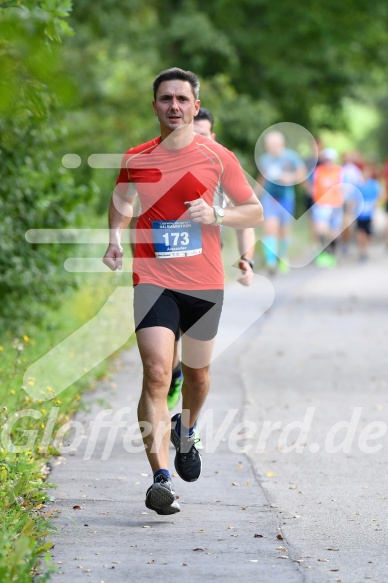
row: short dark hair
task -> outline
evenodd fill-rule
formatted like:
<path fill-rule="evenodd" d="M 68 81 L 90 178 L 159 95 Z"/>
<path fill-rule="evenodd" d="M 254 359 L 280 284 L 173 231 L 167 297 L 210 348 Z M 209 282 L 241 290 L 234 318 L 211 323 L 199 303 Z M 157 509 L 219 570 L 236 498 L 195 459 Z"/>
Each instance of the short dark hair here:
<path fill-rule="evenodd" d="M 196 116 L 195 117 L 194 123 L 199 120 L 207 120 L 210 122 L 211 126 L 211 130 L 213 130 L 214 120 L 214 118 L 211 112 L 205 108 L 201 107 L 200 107 Z"/>
<path fill-rule="evenodd" d="M 154 99 L 161 83 L 165 81 L 176 80 L 188 81 L 191 86 L 193 94 L 196 100 L 199 98 L 200 81 L 196 75 L 190 71 L 186 71 L 181 69 L 177 67 L 174 67 L 163 71 L 154 79 L 153 83 L 153 87 Z"/>

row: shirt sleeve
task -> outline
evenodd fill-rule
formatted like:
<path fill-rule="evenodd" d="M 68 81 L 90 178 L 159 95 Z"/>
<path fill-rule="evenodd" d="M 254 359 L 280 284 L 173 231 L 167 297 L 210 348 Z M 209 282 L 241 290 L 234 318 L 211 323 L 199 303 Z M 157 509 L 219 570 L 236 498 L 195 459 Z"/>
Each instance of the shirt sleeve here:
<path fill-rule="evenodd" d="M 121 163 L 120 171 L 116 181 L 116 185 L 120 184 L 121 183 L 127 183 L 131 182 L 129 170 L 127 167 L 126 163 L 129 157 L 130 153 L 130 150 L 123 155 Z"/>
<path fill-rule="evenodd" d="M 135 183 L 132 181 L 129 170 L 126 163 L 130 156 L 130 150 L 124 154 L 121 163 L 121 167 L 116 182 L 116 186 L 127 185 L 127 188 L 123 187 L 120 190 L 128 196 L 135 196 L 137 193 L 137 189 Z"/>
<path fill-rule="evenodd" d="M 221 185 L 227 196 L 236 204 L 244 204 L 254 193 L 239 162 L 234 154 L 228 150 L 224 149 L 224 154 L 221 159 L 223 167 L 221 175 Z"/>

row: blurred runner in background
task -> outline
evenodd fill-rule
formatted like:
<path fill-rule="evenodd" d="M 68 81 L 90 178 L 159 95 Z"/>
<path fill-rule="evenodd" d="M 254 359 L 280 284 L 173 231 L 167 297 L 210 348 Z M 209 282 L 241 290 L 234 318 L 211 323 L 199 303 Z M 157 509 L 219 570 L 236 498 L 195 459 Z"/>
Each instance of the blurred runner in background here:
<path fill-rule="evenodd" d="M 295 185 L 302 182 L 307 175 L 305 164 L 299 154 L 286 147 L 284 135 L 278 131 L 269 131 L 264 138 L 266 153 L 262 154 L 256 163 L 260 173 L 257 180 L 260 186 L 257 191 L 264 208 L 264 247 L 265 263 L 269 274 L 274 274 L 278 268 L 280 272 L 286 272 L 290 269 L 287 260 L 290 238 L 290 226 L 294 216 L 295 206 Z"/>
<path fill-rule="evenodd" d="M 371 237 L 373 233 L 373 215 L 380 195 L 381 189 L 377 179 L 378 175 L 376 168 L 373 164 L 365 164 L 363 171 L 363 176 L 364 182 L 358 185 L 358 189 L 360 190 L 363 197 L 363 203 L 361 203 L 360 208 L 356 208 L 357 222 L 356 221 L 357 239 L 359 250 L 359 258 L 360 262 L 366 262 L 368 258 L 368 248 Z"/>
<path fill-rule="evenodd" d="M 342 156 L 343 175 L 342 178 L 343 182 L 353 185 L 357 188 L 364 182 L 364 179 L 362 169 L 364 165 L 363 157 L 359 151 L 351 151 L 349 152 L 345 152 Z M 353 225 L 348 223 L 357 216 L 355 213 L 355 208 L 352 202 L 354 198 L 354 190 L 349 189 L 344 205 L 344 219 L 348 226 L 341 232 L 341 242 L 340 249 L 345 255 L 348 251 L 349 245 L 353 230 Z"/>
<path fill-rule="evenodd" d="M 337 163 L 338 155 L 337 151 L 332 148 L 325 148 L 322 153 L 322 164 L 316 168 L 313 178 L 313 198 L 314 204 L 312 208 L 312 215 L 315 237 L 323 249 L 316 259 L 316 265 L 321 268 L 332 267 L 336 264 L 335 250 L 337 237 L 341 233 L 344 211 L 344 204 L 345 200 L 344 189 L 341 185 L 343 181 L 343 168 Z"/>

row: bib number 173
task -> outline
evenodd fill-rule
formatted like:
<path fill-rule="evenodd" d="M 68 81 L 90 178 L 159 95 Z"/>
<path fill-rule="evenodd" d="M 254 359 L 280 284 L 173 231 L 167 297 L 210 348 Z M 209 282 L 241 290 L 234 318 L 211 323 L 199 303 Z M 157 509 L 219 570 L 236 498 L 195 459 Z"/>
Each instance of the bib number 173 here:
<path fill-rule="evenodd" d="M 170 246 L 175 247 L 179 245 L 188 245 L 190 240 L 189 237 L 189 233 L 187 232 L 167 232 L 163 234 L 163 238 L 166 246 Z"/>
<path fill-rule="evenodd" d="M 167 258 L 187 257 L 200 254 L 202 253 L 202 236 L 200 224 L 189 221 L 152 221 L 152 231 L 155 256 L 160 259 Z"/>

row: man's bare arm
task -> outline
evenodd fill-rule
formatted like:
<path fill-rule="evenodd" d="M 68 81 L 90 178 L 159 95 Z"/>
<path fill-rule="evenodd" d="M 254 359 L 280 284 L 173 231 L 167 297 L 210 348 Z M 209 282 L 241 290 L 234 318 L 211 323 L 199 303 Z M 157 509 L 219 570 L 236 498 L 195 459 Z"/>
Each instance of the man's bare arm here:
<path fill-rule="evenodd" d="M 123 233 L 129 224 L 133 214 L 133 205 L 134 195 L 131 194 L 127 184 L 120 184 L 116 186 L 111 198 L 109 210 L 109 245 L 102 261 L 106 265 L 112 270 L 122 269 L 122 265 L 123 249 L 121 243 Z"/>
<path fill-rule="evenodd" d="M 254 275 L 253 268 L 254 255 L 256 239 L 254 228 L 247 228 L 245 229 L 236 229 L 236 233 L 239 251 L 241 258 L 239 262 L 239 267 L 242 271 L 242 275 L 238 280 L 242 285 L 249 286 L 251 283 Z"/>
<path fill-rule="evenodd" d="M 225 214 L 222 225 L 229 226 L 238 229 L 243 229 L 258 226 L 263 220 L 263 211 L 262 206 L 255 195 L 253 194 L 245 203 L 225 208 Z M 201 198 L 185 203 L 188 207 L 187 211 L 191 220 L 209 225 L 214 223 L 215 219 L 213 207 L 209 205 Z"/>

